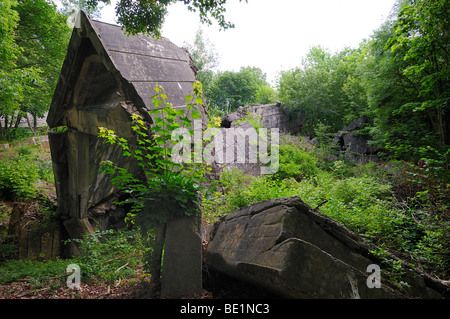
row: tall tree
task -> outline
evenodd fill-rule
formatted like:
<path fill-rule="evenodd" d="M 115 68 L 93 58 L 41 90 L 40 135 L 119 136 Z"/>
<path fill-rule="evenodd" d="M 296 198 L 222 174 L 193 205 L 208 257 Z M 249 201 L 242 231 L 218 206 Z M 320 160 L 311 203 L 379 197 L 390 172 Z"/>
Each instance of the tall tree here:
<path fill-rule="evenodd" d="M 199 70 L 199 72 L 204 71 L 213 71 L 219 65 L 218 58 L 218 54 L 215 49 L 213 44 L 205 36 L 203 31 L 200 27 L 196 32 L 195 39 L 193 44 L 186 43 L 184 44 L 193 59 L 195 64 Z"/>
<path fill-rule="evenodd" d="M 403 71 L 403 75 L 413 85 L 418 97 L 402 107 L 411 109 L 416 112 L 426 112 L 434 130 L 438 136 L 441 145 L 450 145 L 450 87 L 448 77 L 450 73 L 450 41 L 449 37 L 450 29 L 449 17 L 450 13 L 450 2 L 445 0 L 412 0 L 411 4 L 402 9 L 394 26 L 395 32 L 386 45 L 394 52 L 404 53 L 403 58 L 407 63 L 406 67 Z"/>
<path fill-rule="evenodd" d="M 204 34 L 202 29 L 198 28 L 193 44 L 186 43 L 184 44 L 186 48 L 190 54 L 193 60 L 195 65 L 198 69 L 197 76 L 197 80 L 201 82 L 203 86 L 203 91 L 207 96 L 211 89 L 211 86 L 215 80 L 216 74 L 216 69 L 219 63 L 218 61 L 219 57 L 215 49 L 213 44 L 208 40 Z"/>
<path fill-rule="evenodd" d="M 0 92 L 0 118 L 6 119 L 3 123 L 0 120 L 0 137 L 4 136 L 6 130 L 4 126 L 8 127 L 9 123 L 8 122 L 10 116 L 14 114 L 18 105 L 17 101 L 21 96 L 21 87 L 18 82 L 20 77 L 15 70 L 17 56 L 20 52 L 20 50 L 14 42 L 14 30 L 17 25 L 19 17 L 17 12 L 13 8 L 16 4 L 16 0 L 4 0 L 0 6 Z"/>
<path fill-rule="evenodd" d="M 312 135 L 317 123 L 323 123 L 335 131 L 359 117 L 366 105 L 364 92 L 359 83 L 360 74 L 359 67 L 361 59 L 361 49 L 353 50 L 348 48 L 333 55 L 321 46 L 311 48 L 301 66 L 282 72 L 279 82 L 279 98 L 291 115 L 305 118 L 304 133 Z"/>
<path fill-rule="evenodd" d="M 18 50 L 14 43 L 14 34 L 13 32 L 17 25 L 19 18 L 17 12 L 12 9 L 16 4 L 16 0 L 3 0 L 0 9 L 0 70 L 11 69 L 14 65 L 15 60 Z"/>
<path fill-rule="evenodd" d="M 66 16 L 70 16 L 79 11 L 80 10 L 84 11 L 94 18 L 101 18 L 101 10 L 106 5 L 102 3 L 94 3 L 89 0 L 58 0 L 62 6 L 60 10 L 61 13 Z"/>
<path fill-rule="evenodd" d="M 263 84 L 263 85 L 259 87 L 255 95 L 255 98 L 254 103 L 261 104 L 267 104 L 274 103 L 276 102 L 277 94 L 273 87 L 271 85 L 267 84 Z"/>
<path fill-rule="evenodd" d="M 260 68 L 252 67 L 242 67 L 239 72 L 227 71 L 217 74 L 216 78 L 209 92 L 207 92 L 207 98 L 209 106 L 216 108 L 226 113 L 233 112 L 239 108 L 239 106 L 244 106 L 250 104 L 257 103 L 256 99 L 258 90 L 263 86 L 267 86 L 266 76 Z"/>
<path fill-rule="evenodd" d="M 16 30 L 16 44 L 22 48 L 22 54 L 18 57 L 17 64 L 17 68 L 25 68 L 32 67 L 39 71 L 39 77 L 33 79 L 24 86 L 27 92 L 22 101 L 20 108 L 22 112 L 31 114 L 36 122 L 36 117 L 42 117 L 48 109 L 65 56 L 70 35 L 70 30 L 66 23 L 67 17 L 57 11 L 57 8 L 53 1 L 43 0 L 21 0 L 16 8 L 20 18 L 19 24 Z"/>
<path fill-rule="evenodd" d="M 363 78 L 369 103 L 369 112 L 374 121 L 372 132 L 376 143 L 387 150 L 396 157 L 407 159 L 418 159 L 448 152 L 449 143 L 450 97 L 448 77 L 449 71 L 449 51 L 448 26 L 449 6 L 448 1 L 399 1 L 393 16 L 379 29 L 373 34 L 366 62 L 367 69 Z"/>
<path fill-rule="evenodd" d="M 222 115 L 227 112 L 237 109 L 239 106 L 251 103 L 257 103 L 266 104 L 275 102 L 276 98 L 276 93 L 272 87 L 266 82 L 266 76 L 260 68 L 244 67 L 238 72 L 229 71 L 220 73 L 216 72 L 219 57 L 213 45 L 205 36 L 201 28 L 199 28 L 196 34 L 193 44 L 184 43 L 198 69 L 197 78 L 203 85 L 203 91 L 209 105 L 209 115 Z"/>
<path fill-rule="evenodd" d="M 35 118 L 43 115 L 48 109 L 49 105 L 65 54 L 70 34 L 70 30 L 66 24 L 67 17 L 58 12 L 54 3 L 50 0 L 29 0 L 11 1 L 5 1 L 6 6 L 0 6 L 0 14 L 4 13 L 9 17 L 4 19 L 3 30 L 1 37 L 2 44 L 7 62 L 1 63 L 0 76 L 0 119 L 1 117 L 0 135 L 7 138 L 11 128 L 16 127 L 22 117 L 29 113 Z"/>

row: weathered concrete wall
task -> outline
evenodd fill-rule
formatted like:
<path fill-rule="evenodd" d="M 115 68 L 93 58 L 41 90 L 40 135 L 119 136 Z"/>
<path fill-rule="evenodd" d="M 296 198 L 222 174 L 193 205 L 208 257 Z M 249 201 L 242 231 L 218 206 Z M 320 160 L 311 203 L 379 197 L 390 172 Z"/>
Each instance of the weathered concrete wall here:
<path fill-rule="evenodd" d="M 18 250 L 18 257 L 22 259 L 54 259 L 61 256 L 63 246 L 62 241 L 64 236 L 64 232 L 58 220 L 53 218 L 49 218 L 44 221 L 43 213 L 39 213 L 38 206 L 39 204 L 35 202 L 25 203 L 18 202 L 14 204 L 8 227 L 8 234 L 12 236 L 14 243 Z"/>
<path fill-rule="evenodd" d="M 195 227 L 197 217 L 187 217 L 175 218 L 167 222 L 165 238 L 164 257 L 161 286 L 161 297 L 175 297 L 201 295 L 202 289 L 202 252 L 201 239 Z"/>
<path fill-rule="evenodd" d="M 262 127 L 270 129 L 273 128 L 278 128 L 280 132 L 289 133 L 294 133 L 299 132 L 303 124 L 302 119 L 292 119 L 285 111 L 280 103 L 276 103 L 276 104 L 260 105 L 241 107 L 235 112 L 229 114 L 222 119 L 222 127 L 238 127 L 247 128 L 250 124 L 247 122 L 237 123 L 249 113 L 253 114 L 254 119 L 260 118 L 261 120 Z"/>
<path fill-rule="evenodd" d="M 272 163 L 262 163 L 258 154 L 261 150 L 260 140 L 251 142 L 248 134 L 252 124 L 246 119 L 250 114 L 252 119 L 260 124 L 262 128 L 267 129 L 267 145 L 269 152 L 272 144 L 271 140 L 273 132 L 281 135 L 297 133 L 303 127 L 303 118 L 294 119 L 289 116 L 280 103 L 275 104 L 259 105 L 241 107 L 235 112 L 229 114 L 222 119 L 221 127 L 221 131 L 223 138 L 223 154 L 224 156 L 223 165 L 217 165 L 217 171 L 221 172 L 223 168 L 236 168 L 242 171 L 247 175 L 258 176 L 262 175 L 264 171 L 270 171 L 269 167 Z M 244 136 L 238 136 L 232 141 L 226 137 L 229 133 L 230 129 L 242 129 Z M 239 154 L 240 144 L 246 138 L 244 155 Z M 230 153 L 235 153 L 232 157 L 236 160 L 232 162 L 227 162 L 225 158 Z M 250 147 L 250 142 L 254 145 L 258 145 L 258 150 Z M 257 156 L 257 162 L 251 160 L 251 156 Z M 274 143 L 279 145 L 279 139 Z M 255 133 L 260 134 L 256 129 Z"/>
<path fill-rule="evenodd" d="M 127 168 L 131 173 L 139 171 L 133 160 L 123 157 L 120 148 L 114 145 L 107 145 L 95 135 L 76 130 L 78 123 L 74 123 L 74 127 L 63 133 L 50 133 L 49 136 L 56 187 L 59 205 L 59 214 L 66 226 L 73 230 L 68 232 L 73 237 L 78 238 L 83 235 L 83 227 L 68 227 L 71 225 L 85 225 L 85 232 L 91 232 L 92 228 L 88 225 L 102 229 L 118 226 L 127 213 L 121 207 L 117 207 L 112 203 L 118 199 L 117 189 L 111 185 L 112 176 L 99 172 L 102 161 L 108 160 L 112 161 L 121 167 Z M 114 121 L 110 121 L 109 128 L 122 133 L 127 137 L 131 136 L 130 123 L 123 121 L 123 126 L 114 125 Z M 95 116 L 88 117 L 90 125 L 86 126 L 86 131 L 93 130 L 104 123 L 95 121 Z M 76 119 L 83 119 L 82 115 Z"/>

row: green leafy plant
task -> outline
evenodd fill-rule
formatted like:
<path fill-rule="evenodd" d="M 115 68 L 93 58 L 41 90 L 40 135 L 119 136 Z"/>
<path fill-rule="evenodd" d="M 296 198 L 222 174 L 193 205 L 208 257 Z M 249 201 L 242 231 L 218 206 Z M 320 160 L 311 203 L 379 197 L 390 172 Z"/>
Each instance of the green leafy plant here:
<path fill-rule="evenodd" d="M 155 125 L 149 126 L 144 122 L 143 117 L 137 114 L 132 114 L 132 129 L 137 134 L 136 144 L 116 135 L 114 131 L 100 127 L 99 137 L 104 139 L 106 143 L 119 145 L 122 149 L 123 156 L 133 158 L 145 174 L 142 178 L 135 177 L 125 169 L 117 166 L 109 160 L 102 163 L 103 172 L 114 175 L 112 183 L 131 196 L 121 204 L 132 204 L 132 209 L 129 218 L 134 220 L 147 229 L 163 224 L 173 217 L 186 215 L 191 216 L 198 212 L 199 192 L 202 188 L 201 183 L 205 181 L 206 167 L 201 163 L 197 163 L 190 158 L 187 163 L 180 163 L 172 159 L 174 147 L 173 143 L 191 143 L 181 138 L 177 140 L 172 140 L 173 133 L 177 128 L 191 136 L 195 133 L 191 127 L 192 120 L 188 118 L 183 109 L 176 109 L 167 101 L 167 97 L 162 87 L 157 85 L 152 101 L 155 108 L 149 111 Z M 194 92 L 197 97 L 187 96 L 186 103 L 193 119 L 201 119 L 199 112 L 195 110 L 193 102 L 198 106 L 203 102 L 200 97 L 201 91 L 201 84 L 197 81 L 194 85 Z"/>
<path fill-rule="evenodd" d="M 257 133 L 261 127 L 262 129 L 262 115 L 255 115 L 251 112 L 248 109 L 246 115 L 246 116 L 243 117 L 236 121 L 236 125 L 238 125 L 243 123 L 246 121 L 248 121 L 256 131 Z"/>
<path fill-rule="evenodd" d="M 282 179 L 287 178 L 294 178 L 300 180 L 304 178 L 308 178 L 314 175 L 318 171 L 317 166 L 317 159 L 313 155 L 298 147 L 293 144 L 280 145 L 279 151 L 280 157 L 280 163 L 278 172 L 275 176 Z"/>
<path fill-rule="evenodd" d="M 65 133 L 70 130 L 69 129 L 67 126 L 57 126 L 59 127 L 55 127 L 50 130 L 51 132 L 56 133 Z"/>
<path fill-rule="evenodd" d="M 201 115 L 195 108 L 201 107 L 201 83 L 196 81 L 193 85 L 194 96 L 190 95 L 186 96 L 186 103 L 191 119 L 184 109 L 176 108 L 167 101 L 167 96 L 160 85 L 154 88 L 156 94 L 152 97 L 153 109 L 148 112 L 155 123 L 151 126 L 147 125 L 142 116 L 137 114 L 132 114 L 132 129 L 136 135 L 136 141 L 129 141 L 116 135 L 113 131 L 106 128 L 100 128 L 99 137 L 104 139 L 106 143 L 119 145 L 122 149 L 123 156 L 128 157 L 136 161 L 142 172 L 141 176 L 133 176 L 127 169 L 119 167 L 110 161 L 103 162 L 102 171 L 114 175 L 112 183 L 130 197 L 119 204 L 131 204 L 131 211 L 127 219 L 138 225 L 144 233 L 158 227 L 160 235 L 157 239 L 156 248 L 150 258 L 157 264 L 151 272 L 158 282 L 163 243 L 158 238 L 164 238 L 165 223 L 174 217 L 193 216 L 199 213 L 200 199 L 200 193 L 203 189 L 202 183 L 206 181 L 205 177 L 208 167 L 197 158 L 193 159 L 190 153 L 186 154 L 184 163 L 173 158 L 176 153 L 175 147 L 183 144 L 187 146 L 191 144 L 191 139 L 186 137 L 193 136 L 192 119 L 201 119 Z"/>
<path fill-rule="evenodd" d="M 3 160 L 0 164 L 0 189 L 7 194 L 5 195 L 13 200 L 24 201 L 34 198 L 37 194 L 37 190 L 35 183 L 39 180 L 38 167 L 25 158 L 20 158 Z"/>

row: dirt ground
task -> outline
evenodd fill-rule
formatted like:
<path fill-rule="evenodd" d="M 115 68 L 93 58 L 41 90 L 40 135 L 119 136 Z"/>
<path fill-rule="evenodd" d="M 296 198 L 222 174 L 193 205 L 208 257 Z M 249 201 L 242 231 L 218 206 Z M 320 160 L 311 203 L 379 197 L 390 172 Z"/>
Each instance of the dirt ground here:
<path fill-rule="evenodd" d="M 50 282 L 44 285 L 37 286 L 25 278 L 23 280 L 0 286 L 0 299 L 161 299 L 156 288 L 146 279 L 129 279 L 110 284 L 81 283 L 79 290 L 67 288 L 64 282 L 64 278 L 55 278 L 54 282 Z M 199 295 L 173 296 L 174 299 L 249 299 L 278 299 L 279 297 L 261 288 L 229 277 L 212 271 L 204 269 L 203 276 L 203 292 Z"/>

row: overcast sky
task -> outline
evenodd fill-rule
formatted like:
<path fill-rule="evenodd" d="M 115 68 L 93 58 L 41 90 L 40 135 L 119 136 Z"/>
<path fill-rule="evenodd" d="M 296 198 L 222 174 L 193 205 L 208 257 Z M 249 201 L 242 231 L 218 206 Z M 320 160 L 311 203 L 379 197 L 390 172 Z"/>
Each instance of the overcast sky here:
<path fill-rule="evenodd" d="M 267 73 L 268 79 L 273 83 L 279 71 L 288 69 L 299 65 L 312 46 L 320 45 L 334 52 L 342 49 L 347 46 L 356 47 L 364 38 L 368 38 L 385 20 L 389 14 L 395 0 L 250 0 L 246 3 L 238 0 L 227 0 L 225 18 L 235 24 L 236 28 L 220 32 L 217 23 L 210 27 L 200 24 L 198 14 L 189 12 L 186 6 L 181 2 L 171 5 L 162 30 L 162 35 L 168 38 L 178 46 L 183 46 L 184 42 L 193 43 L 196 32 L 200 26 L 209 40 L 214 46 L 220 57 L 218 69 L 238 71 L 241 66 L 255 66 L 261 68 L 263 72 Z M 101 21 L 114 23 L 114 4 L 103 9 Z"/>

